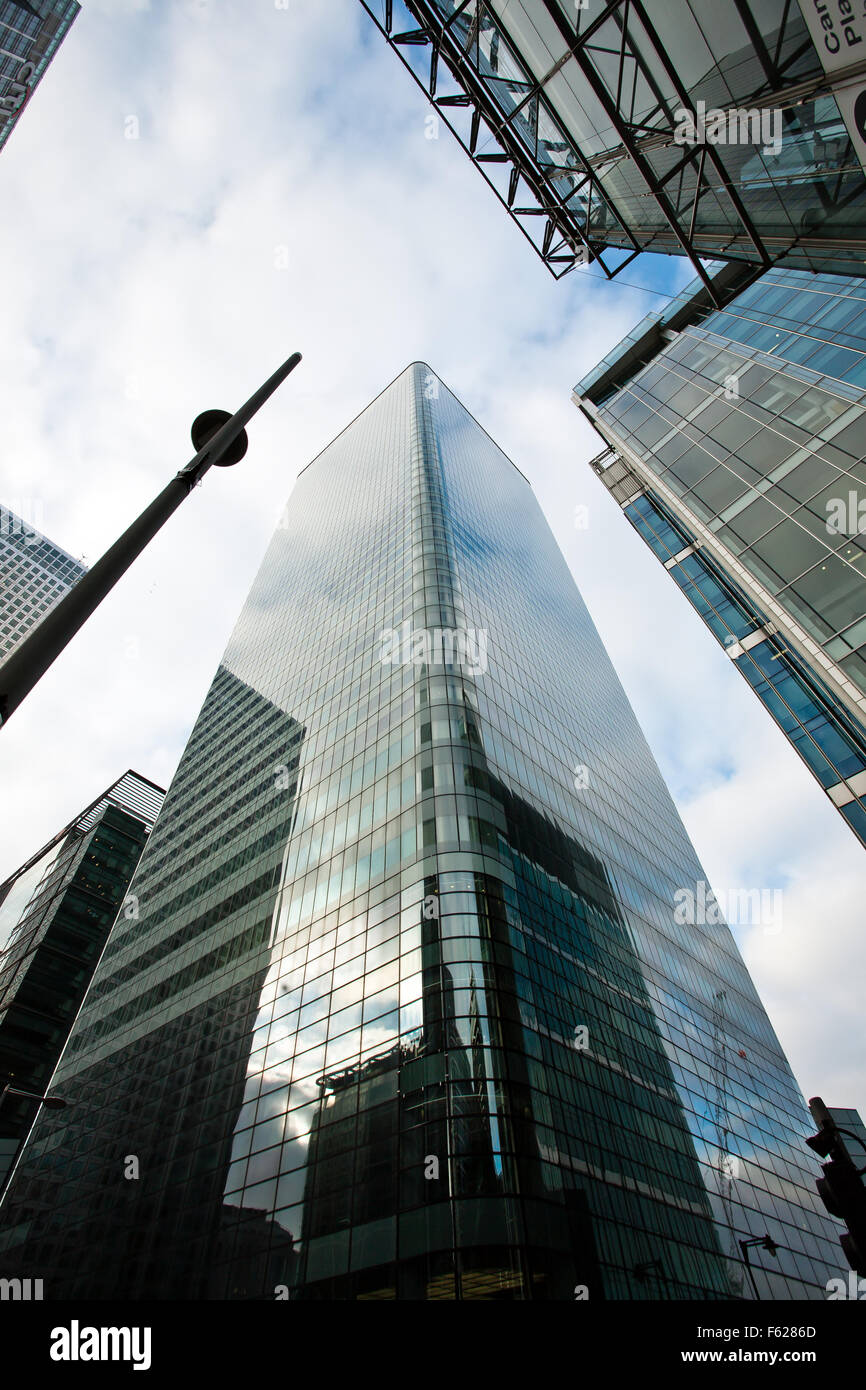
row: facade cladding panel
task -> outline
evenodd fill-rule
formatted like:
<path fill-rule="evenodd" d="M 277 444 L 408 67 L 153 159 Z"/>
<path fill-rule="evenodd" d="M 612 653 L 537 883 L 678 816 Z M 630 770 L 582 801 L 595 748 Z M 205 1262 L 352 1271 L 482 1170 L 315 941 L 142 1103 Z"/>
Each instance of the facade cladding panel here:
<path fill-rule="evenodd" d="M 38 84 L 80 10 L 78 0 L 0 0 L 0 149 L 6 143 L 33 91 Z"/>
<path fill-rule="evenodd" d="M 772 1271 L 757 1271 L 764 1297 L 821 1297 L 840 1260 L 833 1224 L 819 1211 L 804 1103 L 727 927 L 711 912 L 696 926 L 680 922 L 674 897 L 706 880 L 604 649 L 525 479 L 427 366 L 408 367 L 300 476 L 197 721 L 133 886 L 141 920 L 117 925 L 54 1081 L 70 1106 L 42 1117 L 16 1174 L 7 1203 L 0 1272 L 45 1271 L 46 1296 L 223 1299 L 522 1299 L 627 1298 L 749 1298 L 736 1237 L 768 1232 L 781 1247 Z M 140 1178 L 124 1180 L 126 1155 L 138 1155 Z"/>
<path fill-rule="evenodd" d="M 85 572 L 84 566 L 10 509 L 0 505 L 0 661 L 7 656 L 15 645 Z"/>
<path fill-rule="evenodd" d="M 814 270 L 856 273 L 863 267 L 866 198 L 860 89 L 866 90 L 863 61 L 866 21 L 855 9 L 805 1 L 812 32 L 797 0 L 601 0 L 591 4 L 565 0 L 361 0 L 372 18 L 557 276 L 577 265 L 575 253 L 586 247 L 610 274 L 624 266 L 609 249 L 688 254 L 699 271 L 701 257 L 716 256 L 767 266 L 779 260 Z"/>
<path fill-rule="evenodd" d="M 575 399 L 612 450 L 594 465 L 628 517 L 711 627 L 861 840 L 866 841 L 866 279 L 773 269 L 719 312 L 689 306 L 691 285 L 660 315 L 651 316 L 575 388 Z"/>

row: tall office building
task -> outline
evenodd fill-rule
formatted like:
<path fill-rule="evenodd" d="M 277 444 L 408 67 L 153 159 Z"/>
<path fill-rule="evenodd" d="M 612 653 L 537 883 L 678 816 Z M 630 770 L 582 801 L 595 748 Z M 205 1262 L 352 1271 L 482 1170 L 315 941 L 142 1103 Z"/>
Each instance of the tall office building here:
<path fill-rule="evenodd" d="M 79 0 L 0 0 L 0 149 L 6 143 L 33 91 L 40 81 L 80 10 Z"/>
<path fill-rule="evenodd" d="M 591 465 L 741 671 L 862 842 L 866 843 L 866 280 L 775 268 L 716 313 L 701 285 L 691 284 L 661 313 L 648 316 L 575 389 L 574 400 L 595 426 L 607 446 Z"/>
<path fill-rule="evenodd" d="M 8 508 L 0 505 L 0 662 L 14 646 L 86 571 L 83 565 L 45 536 L 30 523 Z"/>
<path fill-rule="evenodd" d="M 718 257 L 739 263 L 741 282 L 781 259 L 794 266 L 858 274 L 866 258 L 866 134 L 864 130 L 866 19 L 859 4 L 817 4 L 809 0 L 552 0 L 362 0 L 365 9 L 512 216 L 557 278 L 590 258 L 613 277 L 643 250 L 686 255 L 708 283 L 701 258 Z"/>
<path fill-rule="evenodd" d="M 0 1112 L 0 1191 L 34 1116 L 36 1105 L 32 1097 L 44 1094 L 113 923 L 123 903 L 125 916 L 134 917 L 134 903 L 124 898 L 164 796 L 163 790 L 129 770 L 0 886 L 0 1092 L 6 1085 L 32 1093 L 30 1098 L 6 1094 Z"/>
<path fill-rule="evenodd" d="M 748 1299 L 737 1239 L 771 1234 L 779 1257 L 756 1274 L 763 1296 L 821 1297 L 842 1256 L 814 1188 L 809 1115 L 730 933 L 708 900 L 704 874 L 604 649 L 526 480 L 426 365 L 413 363 L 302 472 L 243 609 L 132 885 L 141 916 L 116 926 L 53 1082 L 70 1104 L 42 1117 L 19 1165 L 4 1210 L 0 1274 L 45 1277 L 45 1296 L 213 1299 Z"/>

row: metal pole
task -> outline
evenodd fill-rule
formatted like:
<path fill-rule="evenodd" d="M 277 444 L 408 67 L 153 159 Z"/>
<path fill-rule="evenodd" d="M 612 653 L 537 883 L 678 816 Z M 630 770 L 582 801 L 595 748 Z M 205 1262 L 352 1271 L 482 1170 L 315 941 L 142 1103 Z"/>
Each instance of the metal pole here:
<path fill-rule="evenodd" d="M 740 1239 L 739 1242 L 744 1262 L 748 1271 L 756 1299 L 761 1300 L 753 1269 L 750 1262 L 749 1249 L 756 1246 L 761 1246 L 775 1257 L 778 1252 L 778 1244 L 767 1234 L 762 1237 L 757 1237 L 749 1239 Z"/>
<path fill-rule="evenodd" d="M 749 1249 L 751 1242 L 741 1240 L 740 1243 L 745 1265 L 751 1281 L 756 1300 L 760 1301 L 760 1295 L 750 1262 Z"/>
<path fill-rule="evenodd" d="M 212 465 L 223 466 L 239 461 L 246 449 L 245 425 L 302 359 L 297 351 L 268 379 L 236 413 L 229 417 L 226 412 L 207 412 L 193 425 L 194 439 L 197 425 L 206 437 L 198 452 L 96 563 L 43 618 L 0 665 L 0 722 L 2 726 L 118 581 Z"/>
<path fill-rule="evenodd" d="M 31 1092 L 16 1087 L 11 1083 L 7 1083 L 0 1092 L 0 1108 L 8 1095 L 13 1095 L 36 1101 L 46 1105 L 50 1108 L 57 1109 L 66 1107 L 67 1102 L 58 1096 L 51 1097 L 46 1094 Z"/>

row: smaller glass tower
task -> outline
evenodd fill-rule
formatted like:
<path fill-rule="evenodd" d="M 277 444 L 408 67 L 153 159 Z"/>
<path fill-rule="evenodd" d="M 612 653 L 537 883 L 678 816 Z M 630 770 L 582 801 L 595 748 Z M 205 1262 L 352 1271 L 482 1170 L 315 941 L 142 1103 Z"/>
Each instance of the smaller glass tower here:
<path fill-rule="evenodd" d="M 135 918 L 136 903 L 125 895 L 164 798 L 164 790 L 130 770 L 0 886 L 0 996 L 0 1090 L 7 1085 L 39 1095 L 44 1094 L 120 906 L 125 916 Z M 34 1100 L 7 1094 L 0 1112 L 0 1192 L 34 1116 Z"/>
<path fill-rule="evenodd" d="M 726 650 L 862 842 L 866 837 L 866 280 L 775 268 L 736 297 L 724 311 L 712 312 L 704 289 L 695 281 L 661 313 L 649 316 L 574 389 L 574 401 L 596 427 L 606 446 L 590 465 Z"/>

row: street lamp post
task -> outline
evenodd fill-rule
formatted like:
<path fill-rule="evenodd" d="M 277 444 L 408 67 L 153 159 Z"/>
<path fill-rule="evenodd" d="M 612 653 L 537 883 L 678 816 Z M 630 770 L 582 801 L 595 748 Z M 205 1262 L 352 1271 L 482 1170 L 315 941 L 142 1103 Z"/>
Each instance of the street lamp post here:
<path fill-rule="evenodd" d="M 56 1096 L 47 1096 L 16 1087 L 10 1083 L 5 1085 L 0 1093 L 0 1108 L 8 1095 L 11 1095 L 39 1101 L 47 1108 L 52 1109 L 66 1108 L 67 1103 L 63 1098 Z"/>
<path fill-rule="evenodd" d="M 760 1296 L 750 1261 L 749 1252 L 750 1247 L 760 1246 L 764 1248 L 772 1255 L 777 1255 L 778 1246 L 768 1234 L 763 1236 L 750 1239 L 740 1239 L 739 1243 L 746 1268 L 750 1278 L 756 1299 L 760 1301 Z"/>
<path fill-rule="evenodd" d="M 37 1093 L 17 1087 L 8 1082 L 0 1091 L 0 1108 L 9 1095 L 37 1101 L 47 1109 L 59 1109 L 66 1108 L 68 1102 L 60 1096 Z M 4 1196 L 8 1182 L 21 1146 L 20 1140 L 18 1146 L 13 1152 L 10 1165 L 0 1181 L 0 1199 Z"/>
<path fill-rule="evenodd" d="M 222 410 L 207 410 L 197 417 L 190 433 L 197 453 L 122 535 L 13 650 L 0 667 L 0 721 L 3 725 L 84 623 L 211 466 L 231 466 L 245 455 L 249 441 L 244 427 L 302 359 L 297 351 L 267 380 L 233 416 Z"/>

